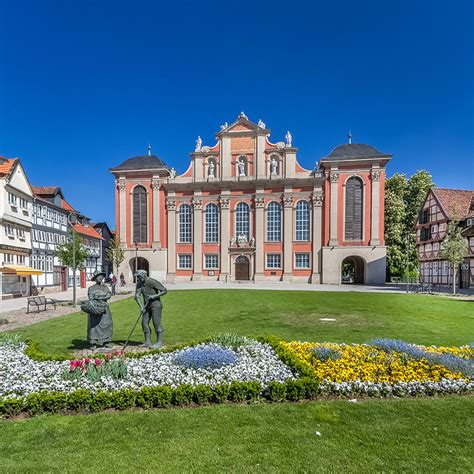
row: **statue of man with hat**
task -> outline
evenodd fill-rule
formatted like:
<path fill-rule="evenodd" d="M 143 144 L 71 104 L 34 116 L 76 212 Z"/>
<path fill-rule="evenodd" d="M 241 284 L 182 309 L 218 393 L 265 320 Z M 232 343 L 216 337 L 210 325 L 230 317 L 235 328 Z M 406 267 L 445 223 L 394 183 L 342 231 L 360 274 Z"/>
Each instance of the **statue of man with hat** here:
<path fill-rule="evenodd" d="M 106 275 L 104 271 L 96 270 L 90 279 L 96 283 L 88 288 L 88 301 L 81 302 L 81 309 L 88 314 L 87 338 L 90 345 L 91 350 L 97 349 L 97 346 L 112 347 L 111 343 L 112 339 L 113 323 L 111 313 L 107 302 L 112 296 L 110 291 L 104 283 Z"/>
<path fill-rule="evenodd" d="M 157 280 L 148 276 L 146 270 L 139 270 L 135 273 L 136 281 L 136 288 L 135 299 L 141 308 L 142 322 L 142 327 L 145 339 L 144 346 L 149 347 L 159 348 L 163 347 L 163 327 L 161 326 L 162 304 L 160 298 L 167 293 L 167 289 Z M 152 321 L 157 336 L 157 340 L 156 344 L 152 346 L 151 337 L 150 321 Z"/>

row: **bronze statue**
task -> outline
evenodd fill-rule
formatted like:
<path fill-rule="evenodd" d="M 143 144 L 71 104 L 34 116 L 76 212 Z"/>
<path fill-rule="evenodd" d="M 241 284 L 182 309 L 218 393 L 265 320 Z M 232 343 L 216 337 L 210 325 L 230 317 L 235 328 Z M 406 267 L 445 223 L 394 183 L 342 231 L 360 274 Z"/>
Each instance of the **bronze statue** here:
<path fill-rule="evenodd" d="M 110 291 L 104 283 L 105 276 L 105 272 L 97 270 L 90 279 L 96 283 L 88 289 L 88 301 L 81 302 L 81 309 L 88 314 L 87 338 L 90 345 L 90 350 L 96 350 L 97 346 L 112 347 L 111 343 L 113 328 L 113 323 L 111 313 L 107 302 L 112 296 Z"/>
<path fill-rule="evenodd" d="M 145 339 L 144 346 L 147 347 L 159 348 L 163 347 L 163 328 L 161 325 L 162 305 L 160 297 L 167 293 L 167 289 L 158 281 L 148 276 L 146 270 L 139 270 L 135 273 L 136 281 L 136 289 L 135 298 L 141 309 L 142 321 L 142 327 Z M 150 320 L 152 321 L 157 336 L 157 340 L 156 344 L 152 346 L 151 337 Z"/>

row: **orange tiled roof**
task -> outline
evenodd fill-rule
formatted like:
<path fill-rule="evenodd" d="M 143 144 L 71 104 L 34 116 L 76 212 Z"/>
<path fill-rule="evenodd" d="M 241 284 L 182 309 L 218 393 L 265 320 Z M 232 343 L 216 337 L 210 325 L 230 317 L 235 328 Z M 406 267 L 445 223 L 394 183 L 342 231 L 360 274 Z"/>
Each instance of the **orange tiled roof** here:
<path fill-rule="evenodd" d="M 80 234 L 83 235 L 102 240 L 106 240 L 91 226 L 86 227 L 79 223 L 74 226 L 74 230 Z"/>
<path fill-rule="evenodd" d="M 74 209 L 68 202 L 63 199 L 62 198 L 61 204 L 62 202 L 62 208 L 68 211 L 74 211 Z"/>
<path fill-rule="evenodd" d="M 471 204 L 474 199 L 474 191 L 470 190 L 465 190 L 441 188 L 432 188 L 432 190 L 450 219 L 464 219 L 472 213 Z"/>
<path fill-rule="evenodd" d="M 7 159 L 3 157 L 0 157 L 0 177 L 7 176 L 12 170 L 18 159 L 17 158 Z"/>

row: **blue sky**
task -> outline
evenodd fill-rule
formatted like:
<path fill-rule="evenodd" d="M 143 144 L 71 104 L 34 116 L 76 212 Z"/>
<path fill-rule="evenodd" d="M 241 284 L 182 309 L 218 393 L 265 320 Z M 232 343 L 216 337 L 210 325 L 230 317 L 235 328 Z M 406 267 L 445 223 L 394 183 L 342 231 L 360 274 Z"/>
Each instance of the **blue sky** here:
<path fill-rule="evenodd" d="M 185 2 L 133 1 L 0 1 L 0 155 L 20 157 L 33 185 L 60 185 L 70 202 L 94 220 L 106 220 L 114 227 L 114 181 L 107 169 L 136 154 L 145 154 L 150 140 L 153 152 L 181 173 L 187 168 L 197 135 L 202 135 L 204 144 L 213 145 L 220 123 L 233 121 L 242 109 L 255 122 L 261 117 L 272 131 L 271 140 L 281 141 L 287 129 L 291 130 L 301 164 L 307 168 L 339 144 L 346 142 L 348 130 L 352 130 L 354 143 L 367 143 L 394 155 L 388 174 L 428 169 L 438 186 L 466 188 L 474 187 L 473 21 L 474 11 L 472 1 L 351 1 L 293 1 Z"/>

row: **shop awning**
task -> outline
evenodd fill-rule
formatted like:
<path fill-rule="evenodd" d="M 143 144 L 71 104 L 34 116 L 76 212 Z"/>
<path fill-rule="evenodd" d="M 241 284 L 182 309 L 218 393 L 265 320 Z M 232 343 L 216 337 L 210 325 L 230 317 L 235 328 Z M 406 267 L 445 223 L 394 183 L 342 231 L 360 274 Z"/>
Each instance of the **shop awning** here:
<path fill-rule="evenodd" d="M 6 265 L 8 266 L 0 267 L 0 272 L 6 274 L 23 276 L 34 275 L 40 275 L 44 273 L 44 272 L 31 267 L 25 266 L 14 266 Z"/>

